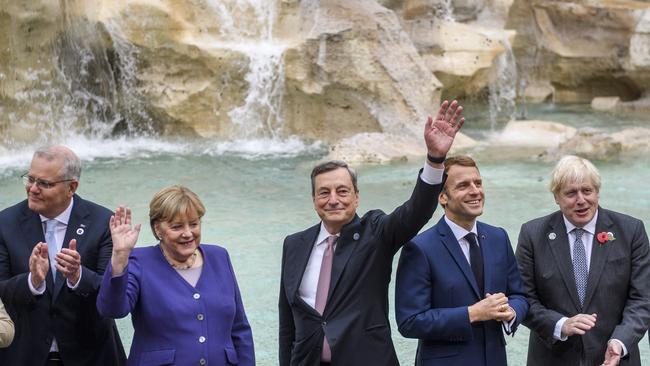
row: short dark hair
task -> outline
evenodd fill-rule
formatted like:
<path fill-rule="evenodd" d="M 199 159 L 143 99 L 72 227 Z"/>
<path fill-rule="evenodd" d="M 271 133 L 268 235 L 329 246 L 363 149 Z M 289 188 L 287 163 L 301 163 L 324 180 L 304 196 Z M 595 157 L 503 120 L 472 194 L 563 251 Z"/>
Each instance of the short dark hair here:
<path fill-rule="evenodd" d="M 444 164 L 444 171 L 445 177 L 448 173 L 449 169 L 453 166 L 474 167 L 478 170 L 478 167 L 475 161 L 471 157 L 464 155 L 459 155 L 457 156 L 453 156 L 445 159 Z M 442 189 L 441 194 L 446 193 L 446 181 Z"/>
<path fill-rule="evenodd" d="M 315 176 L 332 171 L 341 168 L 343 168 L 347 170 L 351 178 L 351 179 L 355 193 L 358 193 L 357 179 L 357 175 L 354 169 L 348 166 L 348 164 L 343 161 L 337 160 L 333 160 L 325 162 L 319 164 L 314 167 L 311 173 L 311 179 L 312 197 L 316 196 L 315 195 Z"/>

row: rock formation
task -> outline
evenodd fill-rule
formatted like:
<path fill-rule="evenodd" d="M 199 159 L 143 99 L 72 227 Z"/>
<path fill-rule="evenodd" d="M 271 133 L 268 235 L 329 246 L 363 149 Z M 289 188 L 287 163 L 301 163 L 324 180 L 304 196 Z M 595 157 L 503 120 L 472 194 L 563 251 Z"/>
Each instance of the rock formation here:
<path fill-rule="evenodd" d="M 0 146 L 11 147 L 64 138 L 70 134 L 101 136 L 141 133 L 226 139 L 239 138 L 285 138 L 291 136 L 328 141 L 340 151 L 352 141 L 359 156 L 374 156 L 376 151 L 358 151 L 360 140 L 377 139 L 386 151 L 368 160 L 389 161 L 405 156 L 403 145 L 419 145 L 421 125 L 428 114 L 433 114 L 441 98 L 464 98 L 513 103 L 518 96 L 529 103 L 546 101 L 591 103 L 593 98 L 596 108 L 650 110 L 650 2 L 627 0 L 566 1 L 526 0 L 288 0 L 266 1 L 242 0 L 138 0 L 116 1 L 64 0 L 57 2 L 42 0 L 0 0 Z"/>

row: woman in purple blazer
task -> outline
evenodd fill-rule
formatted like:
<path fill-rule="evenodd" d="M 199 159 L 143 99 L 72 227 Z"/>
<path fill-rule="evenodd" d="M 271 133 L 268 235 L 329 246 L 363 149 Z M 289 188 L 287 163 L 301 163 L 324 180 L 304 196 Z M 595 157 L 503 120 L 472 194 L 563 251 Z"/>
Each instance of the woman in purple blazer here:
<path fill-rule="evenodd" d="M 119 207 L 110 221 L 113 249 L 111 262 L 106 270 L 97 300 L 98 311 L 104 316 L 120 319 L 131 312 L 134 329 L 134 336 L 127 365 L 238 365 L 251 366 L 255 364 L 252 334 L 244 310 L 231 262 L 225 249 L 215 245 L 200 244 L 201 221 L 205 208 L 195 193 L 183 186 L 171 186 L 156 193 L 150 204 L 150 224 L 155 237 L 159 240 L 159 245 L 134 249 L 141 228 L 140 224 L 132 226 L 130 208 Z"/>

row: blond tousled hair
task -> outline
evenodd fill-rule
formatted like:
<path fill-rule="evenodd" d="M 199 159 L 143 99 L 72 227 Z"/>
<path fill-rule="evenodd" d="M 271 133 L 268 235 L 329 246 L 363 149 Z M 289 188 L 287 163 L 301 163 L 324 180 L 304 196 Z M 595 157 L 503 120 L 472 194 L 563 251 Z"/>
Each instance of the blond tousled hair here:
<path fill-rule="evenodd" d="M 562 188 L 568 184 L 575 183 L 581 183 L 589 181 L 594 185 L 595 189 L 599 192 L 601 185 L 601 178 L 598 170 L 589 160 L 573 155 L 567 155 L 560 159 L 552 171 L 549 186 L 550 191 L 556 196 Z"/>
<path fill-rule="evenodd" d="M 176 216 L 181 215 L 196 214 L 200 219 L 205 213 L 205 208 L 203 204 L 196 194 L 188 188 L 180 185 L 176 185 L 164 188 L 156 193 L 151 200 L 149 207 L 149 212 L 150 224 L 153 234 L 156 239 L 160 240 L 156 233 L 155 226 L 159 223 L 172 221 Z"/>

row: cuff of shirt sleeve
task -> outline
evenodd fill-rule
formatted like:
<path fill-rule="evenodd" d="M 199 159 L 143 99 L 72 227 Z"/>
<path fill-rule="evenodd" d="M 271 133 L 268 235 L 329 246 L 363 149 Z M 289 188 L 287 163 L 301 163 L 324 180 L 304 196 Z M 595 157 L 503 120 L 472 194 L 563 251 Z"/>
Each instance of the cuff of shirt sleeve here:
<path fill-rule="evenodd" d="M 81 280 L 83 271 L 83 267 L 80 267 L 79 269 L 80 271 L 79 278 L 77 282 L 73 285 L 69 280 L 65 281 L 67 282 L 67 286 L 72 290 L 74 290 L 78 287 Z"/>
<path fill-rule="evenodd" d="M 430 185 L 436 185 L 442 183 L 444 173 L 444 169 L 433 168 L 429 164 L 425 163 L 423 170 L 420 177 L 424 182 Z"/>
<path fill-rule="evenodd" d="M 621 341 L 617 339 L 611 339 L 610 342 L 613 341 L 618 342 L 621 346 L 623 351 L 621 357 L 625 357 L 627 354 L 627 350 L 625 346 L 622 341 Z"/>
<path fill-rule="evenodd" d="M 563 317 L 556 323 L 554 331 L 553 338 L 560 341 L 565 341 L 569 338 L 567 336 L 563 336 L 561 332 L 563 325 L 568 319 L 567 317 Z"/>
<path fill-rule="evenodd" d="M 46 288 L 46 284 L 45 280 L 36 290 L 33 286 L 32 281 L 31 282 L 32 276 L 30 272 L 27 279 L 29 288 L 31 293 L 36 296 L 41 295 L 45 292 Z"/>
<path fill-rule="evenodd" d="M 512 332 L 512 327 L 514 326 L 517 316 L 515 311 L 515 316 L 509 321 L 502 321 L 502 325 L 504 330 L 506 333 L 507 334 L 511 334 Z"/>

